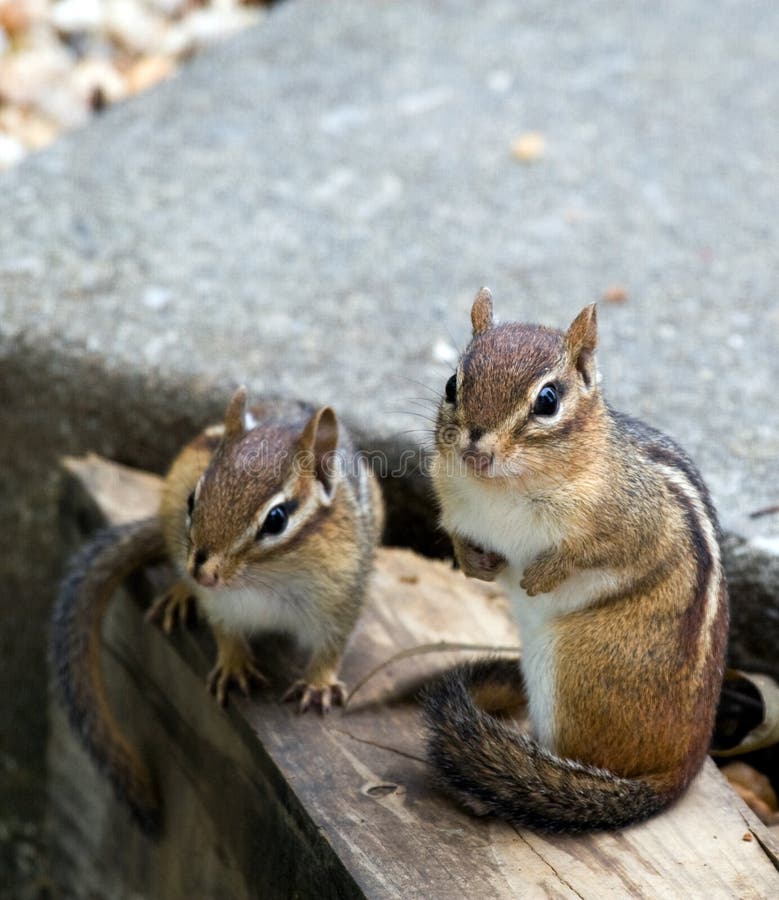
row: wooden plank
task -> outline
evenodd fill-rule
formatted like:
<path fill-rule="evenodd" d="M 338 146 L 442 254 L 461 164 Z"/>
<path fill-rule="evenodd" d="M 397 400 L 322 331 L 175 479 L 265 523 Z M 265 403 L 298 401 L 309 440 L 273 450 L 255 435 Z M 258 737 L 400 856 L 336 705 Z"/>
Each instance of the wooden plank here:
<path fill-rule="evenodd" d="M 257 644 L 260 660 L 275 673 L 272 686 L 249 700 L 236 700 L 225 715 L 197 684 L 211 665 L 211 646 L 201 632 L 177 634 L 170 640 L 142 624 L 133 604 L 124 605 L 105 640 L 132 680 L 145 679 L 134 715 L 168 723 L 147 735 L 148 753 L 162 783 L 167 816 L 165 835 L 159 845 L 144 844 L 135 865 L 144 868 L 146 880 L 134 882 L 153 896 L 173 897 L 163 875 L 179 850 L 194 839 L 204 850 L 187 864 L 190 876 L 201 863 L 218 879 L 218 845 L 230 865 L 234 896 L 285 896 L 291 863 L 263 867 L 241 845 L 243 831 L 261 830 L 263 854 L 274 844 L 274 832 L 292 842 L 299 857 L 296 889 L 301 896 L 328 881 L 327 895 L 418 898 L 691 896 L 757 898 L 779 895 L 775 839 L 749 812 L 710 761 L 681 802 L 651 821 L 615 834 L 550 838 L 465 814 L 430 785 L 415 694 L 420 683 L 464 654 L 425 655 L 396 662 L 363 688 L 345 711 L 335 710 L 329 717 L 301 716 L 277 698 L 299 661 L 288 643 L 274 638 Z M 407 647 L 444 640 L 507 645 L 518 641 L 504 598 L 491 586 L 470 582 L 441 562 L 421 559 L 407 551 L 383 549 L 379 552 L 370 602 L 350 644 L 342 672 L 352 685 L 378 662 Z M 157 483 L 147 476 L 117 505 L 109 463 L 94 459 L 68 462 L 68 469 L 110 518 L 131 505 L 136 516 L 155 510 Z M 238 805 L 229 815 L 217 814 L 222 786 Z M 65 768 L 52 781 L 71 787 L 75 776 Z M 253 803 L 241 803 L 234 773 Z M 150 736 L 162 730 L 166 736 L 160 748 Z M 119 480 L 127 487 L 133 476 L 125 470 Z M 119 811 L 103 818 L 113 829 Z M 262 802 L 263 816 L 252 808 Z M 242 865 L 250 873 L 234 874 Z"/>

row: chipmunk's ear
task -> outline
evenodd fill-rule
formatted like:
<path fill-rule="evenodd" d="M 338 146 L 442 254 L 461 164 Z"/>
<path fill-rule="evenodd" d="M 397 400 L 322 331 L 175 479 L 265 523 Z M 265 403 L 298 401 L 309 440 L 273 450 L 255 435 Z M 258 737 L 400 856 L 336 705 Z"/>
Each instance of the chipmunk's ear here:
<path fill-rule="evenodd" d="M 329 499 L 332 495 L 337 462 L 336 452 L 338 441 L 338 424 L 335 412 L 329 406 L 318 409 L 307 423 L 299 441 L 299 446 L 303 454 L 303 464 L 305 469 L 315 476 L 324 489 L 325 494 Z"/>
<path fill-rule="evenodd" d="M 230 440 L 242 436 L 246 429 L 246 420 L 247 390 L 245 386 L 241 386 L 235 392 L 229 402 L 225 413 L 224 424 L 225 428 L 224 435 L 224 440 Z"/>
<path fill-rule="evenodd" d="M 569 357 L 572 363 L 581 375 L 586 387 L 590 387 L 598 382 L 597 364 L 595 352 L 597 345 L 597 325 L 596 304 L 592 303 L 583 309 L 570 326 L 566 334 L 566 344 Z"/>
<path fill-rule="evenodd" d="M 486 287 L 482 287 L 477 294 L 472 306 L 471 313 L 471 319 L 474 337 L 483 333 L 491 328 L 494 323 L 492 297 L 490 290 Z"/>

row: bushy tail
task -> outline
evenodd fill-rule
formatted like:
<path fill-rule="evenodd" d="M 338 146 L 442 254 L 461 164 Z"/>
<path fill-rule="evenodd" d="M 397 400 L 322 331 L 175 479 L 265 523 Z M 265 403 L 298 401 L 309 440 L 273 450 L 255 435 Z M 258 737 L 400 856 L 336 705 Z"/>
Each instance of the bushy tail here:
<path fill-rule="evenodd" d="M 51 666 L 71 724 L 78 733 L 94 761 L 110 780 L 118 797 L 128 805 L 137 821 L 147 833 L 155 833 L 159 829 L 160 811 L 158 796 L 150 772 L 138 752 L 126 739 L 108 704 L 101 665 L 101 626 L 109 600 L 121 583 L 143 564 L 164 557 L 165 546 L 158 520 L 154 518 L 103 530 L 72 559 L 56 599 L 51 622 L 50 649 Z"/>
<path fill-rule="evenodd" d="M 516 661 L 492 659 L 466 664 L 450 671 L 423 696 L 424 713 L 429 732 L 428 757 L 443 785 L 475 813 L 492 815 L 519 826 L 527 826 L 541 831 L 576 832 L 618 828 L 647 818 L 667 804 L 672 797 L 660 792 L 646 781 L 620 777 L 608 771 L 555 756 L 531 738 L 477 707 L 471 694 L 504 693 L 509 681 L 521 688 Z"/>

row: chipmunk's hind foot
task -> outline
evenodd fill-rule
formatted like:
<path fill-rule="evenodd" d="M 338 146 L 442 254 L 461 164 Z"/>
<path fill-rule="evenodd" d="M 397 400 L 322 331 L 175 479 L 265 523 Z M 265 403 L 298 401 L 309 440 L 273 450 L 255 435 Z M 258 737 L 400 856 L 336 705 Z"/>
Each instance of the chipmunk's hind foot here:
<path fill-rule="evenodd" d="M 321 714 L 325 714 L 329 712 L 333 705 L 344 706 L 347 694 L 345 683 L 337 680 L 321 685 L 310 684 L 304 680 L 299 680 L 294 683 L 283 696 L 282 701 L 287 702 L 299 700 L 299 712 L 303 713 L 312 707 L 318 708 Z"/>

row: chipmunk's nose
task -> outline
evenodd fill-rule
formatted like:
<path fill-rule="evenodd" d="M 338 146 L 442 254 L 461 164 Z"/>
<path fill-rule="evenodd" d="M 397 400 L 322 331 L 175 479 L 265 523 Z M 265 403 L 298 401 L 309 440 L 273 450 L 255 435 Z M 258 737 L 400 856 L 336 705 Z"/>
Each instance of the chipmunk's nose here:
<path fill-rule="evenodd" d="M 495 456 L 491 453 L 483 452 L 467 449 L 463 455 L 464 460 L 469 467 L 475 472 L 482 473 L 486 472 L 489 468 Z"/>
<path fill-rule="evenodd" d="M 217 586 L 219 582 L 219 577 L 217 572 L 209 572 L 203 569 L 201 569 L 195 577 L 198 583 L 205 587 L 213 588 Z"/>
<path fill-rule="evenodd" d="M 207 551 L 203 549 L 197 549 L 193 555 L 190 562 L 190 573 L 195 580 L 204 587 L 215 587 L 219 581 L 219 560 L 213 557 L 210 557 Z"/>
<path fill-rule="evenodd" d="M 494 452 L 485 448 L 484 446 L 480 447 L 479 443 L 486 433 L 486 429 L 479 427 L 471 427 L 468 432 L 469 444 L 462 452 L 462 456 L 467 466 L 477 473 L 483 473 L 488 470 L 494 458 Z"/>
<path fill-rule="evenodd" d="M 477 473 L 483 473 L 488 470 L 494 458 L 494 453 L 477 449 L 473 441 L 469 445 L 463 452 L 462 457 L 467 466 Z"/>

